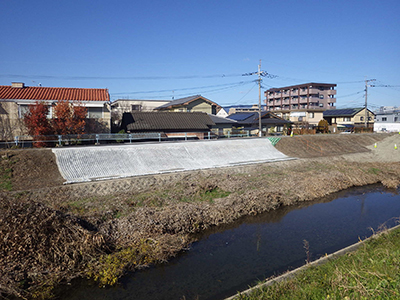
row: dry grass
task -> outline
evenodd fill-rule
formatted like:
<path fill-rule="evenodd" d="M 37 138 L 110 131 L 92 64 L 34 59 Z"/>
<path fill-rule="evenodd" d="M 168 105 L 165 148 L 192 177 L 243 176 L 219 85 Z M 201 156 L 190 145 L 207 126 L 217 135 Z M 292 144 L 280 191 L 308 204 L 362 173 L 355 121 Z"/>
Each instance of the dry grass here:
<path fill-rule="evenodd" d="M 70 216 L 49 208 L 40 203 L 7 197 L 8 196 L 2 193 L 0 204 L 0 254 L 0 293 L 8 293 L 24 298 L 33 296 L 46 290 L 50 290 L 52 286 L 62 280 L 68 280 L 79 275 L 85 270 L 85 266 L 96 256 L 107 248 L 103 236 L 89 229 L 83 220 Z"/>
<path fill-rule="evenodd" d="M 400 181 L 400 162 L 351 162 L 332 156 L 275 163 L 133 178 L 129 179 L 68 186 L 56 185 L 59 180 L 46 182 L 42 187 L 36 179 L 35 189 L 22 192 L 7 192 L 0 196 L 0 235 L 2 239 L 0 246 L 0 291 L 25 297 L 31 297 L 40 293 L 45 297 L 53 285 L 63 280 L 67 281 L 74 277 L 89 273 L 103 284 L 114 283 L 125 271 L 166 260 L 186 247 L 191 241 L 193 234 L 211 227 L 231 223 L 244 216 L 258 214 L 284 206 L 317 198 L 354 186 L 361 186 L 380 182 L 393 188 Z M 32 174 L 39 178 L 42 171 L 35 162 L 34 157 L 40 158 L 39 162 L 46 160 L 47 151 L 32 154 L 19 152 L 17 166 L 13 173 L 17 178 L 12 184 L 19 188 L 23 186 L 23 168 L 32 165 Z M 329 150 L 329 144 L 324 136 L 317 147 L 314 141 L 301 143 L 304 147 L 293 147 L 295 138 L 286 147 L 304 152 L 313 151 L 322 155 Z M 349 154 L 355 151 L 367 151 L 364 146 L 351 145 L 351 140 L 347 138 L 341 139 L 333 145 L 336 152 L 347 145 Z M 23 157 L 31 161 L 23 163 Z"/>

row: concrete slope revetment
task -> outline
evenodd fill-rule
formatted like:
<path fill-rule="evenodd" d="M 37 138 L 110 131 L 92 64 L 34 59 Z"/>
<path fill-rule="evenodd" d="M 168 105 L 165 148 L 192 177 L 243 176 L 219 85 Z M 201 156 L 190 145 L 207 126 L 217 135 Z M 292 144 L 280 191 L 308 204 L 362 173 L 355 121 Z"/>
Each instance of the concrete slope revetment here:
<path fill-rule="evenodd" d="M 180 171 L 225 167 L 244 164 L 251 164 L 293 159 L 276 150 L 267 138 L 258 138 L 255 139 L 219 140 L 208 141 L 210 140 L 199 141 L 168 143 L 148 143 L 101 146 L 61 148 L 56 148 L 52 150 L 56 157 L 58 168 L 67 183 L 74 183 L 146 175 Z"/>

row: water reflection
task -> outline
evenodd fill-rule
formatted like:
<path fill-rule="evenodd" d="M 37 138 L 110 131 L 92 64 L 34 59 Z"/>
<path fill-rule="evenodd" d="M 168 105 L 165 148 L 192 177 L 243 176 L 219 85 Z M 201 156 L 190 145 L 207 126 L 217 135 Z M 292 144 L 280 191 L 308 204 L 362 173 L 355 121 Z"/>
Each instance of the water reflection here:
<path fill-rule="evenodd" d="M 64 290 L 62 299 L 173 299 L 222 299 L 248 287 L 256 281 L 304 264 L 307 257 L 304 247 L 304 239 L 308 242 L 311 259 L 315 259 L 349 245 L 372 234 L 371 227 L 375 229 L 389 219 L 400 216 L 400 198 L 396 191 L 389 191 L 377 186 L 355 188 L 332 195 L 317 202 L 300 203 L 296 206 L 286 207 L 257 216 L 243 218 L 234 224 L 212 228 L 198 236 L 200 240 L 192 244 L 190 251 L 184 253 L 167 264 L 154 267 L 135 273 L 123 278 L 121 285 L 115 288 L 101 289 L 82 281 L 73 285 L 70 289 Z M 396 223 L 393 218 L 387 223 L 388 228 Z"/>

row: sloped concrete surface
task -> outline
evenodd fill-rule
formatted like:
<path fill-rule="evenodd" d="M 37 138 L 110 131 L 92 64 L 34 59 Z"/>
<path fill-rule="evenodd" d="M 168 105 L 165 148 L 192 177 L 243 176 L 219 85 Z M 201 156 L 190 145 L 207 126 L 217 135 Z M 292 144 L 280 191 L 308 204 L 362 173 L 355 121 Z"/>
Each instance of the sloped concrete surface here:
<path fill-rule="evenodd" d="M 277 150 L 267 138 L 253 139 L 183 142 L 169 143 L 148 143 L 107 146 L 100 146 L 73 148 L 56 148 L 52 150 L 56 157 L 58 167 L 62 176 L 66 179 L 66 183 L 73 183 L 136 176 L 181 171 L 223 167 L 245 164 L 250 164 L 292 159 Z"/>

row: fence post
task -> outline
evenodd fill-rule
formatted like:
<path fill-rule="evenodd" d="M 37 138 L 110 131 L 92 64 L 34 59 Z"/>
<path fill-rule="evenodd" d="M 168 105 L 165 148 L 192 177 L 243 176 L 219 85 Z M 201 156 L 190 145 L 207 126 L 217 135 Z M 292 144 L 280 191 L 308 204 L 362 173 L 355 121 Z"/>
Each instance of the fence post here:
<path fill-rule="evenodd" d="M 247 137 L 251 136 L 250 135 L 250 130 L 247 130 Z"/>
<path fill-rule="evenodd" d="M 208 132 L 208 139 L 209 141 L 211 137 L 211 133 L 209 132 Z"/>
<path fill-rule="evenodd" d="M 130 133 L 128 137 L 129 137 L 129 142 L 132 143 L 132 134 Z"/>
<path fill-rule="evenodd" d="M 228 131 L 228 138 L 230 138 L 230 135 L 231 131 Z"/>
<path fill-rule="evenodd" d="M 99 145 L 99 136 L 100 135 L 96 134 L 96 145 Z"/>
<path fill-rule="evenodd" d="M 62 136 L 60 135 L 58 135 L 58 141 L 60 147 L 62 144 Z"/>
<path fill-rule="evenodd" d="M 159 141 L 160 143 L 161 141 L 161 133 L 158 133 Z"/>
<path fill-rule="evenodd" d="M 19 136 L 15 136 L 14 139 L 16 147 L 17 145 L 18 147 Z"/>

